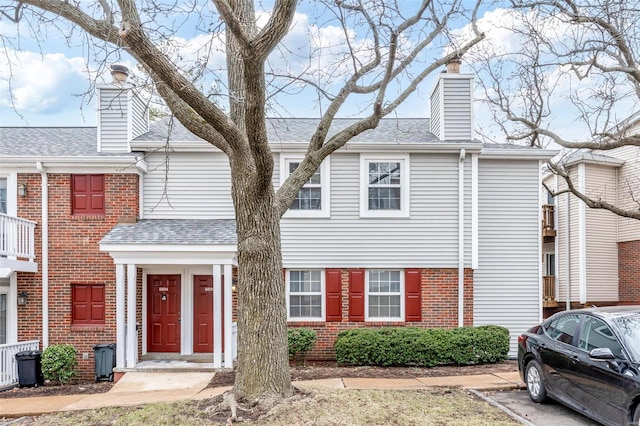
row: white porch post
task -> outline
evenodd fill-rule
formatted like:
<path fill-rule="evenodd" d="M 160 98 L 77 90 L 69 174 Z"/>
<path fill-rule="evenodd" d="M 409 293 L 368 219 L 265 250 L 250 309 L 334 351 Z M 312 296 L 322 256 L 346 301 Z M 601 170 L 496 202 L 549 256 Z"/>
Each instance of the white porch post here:
<path fill-rule="evenodd" d="M 224 368 L 233 368 L 232 333 L 232 265 L 228 264 L 224 264 L 224 320 L 223 324 L 224 328 Z"/>
<path fill-rule="evenodd" d="M 116 264 L 116 368 L 123 368 L 125 365 L 125 268 L 123 264 Z"/>
<path fill-rule="evenodd" d="M 129 264 L 127 267 L 127 312 L 126 355 L 126 368 L 134 368 L 135 366 L 137 355 L 137 349 L 136 316 L 136 280 L 137 276 L 136 265 Z"/>
<path fill-rule="evenodd" d="M 222 368 L 222 294 L 221 271 L 221 265 L 213 265 L 213 311 L 213 331 L 214 335 L 213 344 L 213 360 L 214 368 Z"/>

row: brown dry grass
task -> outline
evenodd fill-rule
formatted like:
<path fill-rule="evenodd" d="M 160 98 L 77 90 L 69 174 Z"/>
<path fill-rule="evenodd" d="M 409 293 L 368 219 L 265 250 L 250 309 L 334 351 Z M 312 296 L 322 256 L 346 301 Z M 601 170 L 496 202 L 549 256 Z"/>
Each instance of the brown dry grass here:
<path fill-rule="evenodd" d="M 474 397 L 466 391 L 454 388 L 431 390 L 375 390 L 315 389 L 307 395 L 300 395 L 282 403 L 267 413 L 245 413 L 246 421 L 238 424 L 261 426 L 266 425 L 280 426 L 303 425 L 325 426 L 378 425 L 513 425 L 519 424 L 501 411 Z M 39 426 L 60 425 L 129 425 L 133 426 L 166 425 L 201 425 L 224 424 L 227 415 L 207 414 L 203 409 L 208 405 L 215 404 L 213 400 L 196 402 L 192 401 L 169 404 L 150 404 L 137 407 L 118 408 L 114 407 L 80 412 L 69 412 L 21 420 L 18 424 Z"/>

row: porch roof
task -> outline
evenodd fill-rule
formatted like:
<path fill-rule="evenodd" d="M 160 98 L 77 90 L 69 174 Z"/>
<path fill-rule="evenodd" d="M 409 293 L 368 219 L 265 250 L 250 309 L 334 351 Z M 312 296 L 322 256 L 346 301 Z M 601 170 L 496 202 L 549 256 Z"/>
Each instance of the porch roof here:
<path fill-rule="evenodd" d="M 231 219 L 144 219 L 132 224 L 119 224 L 109 231 L 100 242 L 100 246 L 107 245 L 237 245 L 235 220 Z"/>

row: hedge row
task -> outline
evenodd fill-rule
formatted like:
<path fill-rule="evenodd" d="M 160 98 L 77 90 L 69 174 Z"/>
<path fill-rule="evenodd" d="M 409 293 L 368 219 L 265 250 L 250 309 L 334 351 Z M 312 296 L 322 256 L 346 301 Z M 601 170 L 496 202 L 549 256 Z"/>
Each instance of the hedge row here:
<path fill-rule="evenodd" d="M 469 365 L 487 363 L 495 363 L 506 359 L 509 349 L 509 330 L 503 327 L 488 325 L 490 326 L 465 327 L 454 329 L 428 329 L 413 327 L 387 328 L 360 328 L 340 332 L 335 343 L 336 356 L 338 364 L 394 366 L 413 366 L 430 367 L 440 365 Z"/>

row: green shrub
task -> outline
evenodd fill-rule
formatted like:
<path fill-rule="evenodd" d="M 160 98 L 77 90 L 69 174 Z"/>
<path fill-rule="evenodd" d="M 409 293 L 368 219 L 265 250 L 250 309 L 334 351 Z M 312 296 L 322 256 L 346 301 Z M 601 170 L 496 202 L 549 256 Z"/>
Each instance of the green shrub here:
<path fill-rule="evenodd" d="M 306 355 L 312 350 L 316 343 L 317 335 L 314 330 L 305 328 L 288 329 L 288 352 L 290 360 L 302 359 L 303 362 L 306 366 Z"/>
<path fill-rule="evenodd" d="M 509 349 L 509 330 L 498 326 L 480 326 L 478 327 L 465 327 L 454 329 L 426 329 L 414 327 L 384 328 L 360 328 L 340 332 L 335 343 L 336 359 L 339 364 L 394 366 L 413 366 L 430 367 L 440 365 L 468 365 L 499 362 L 506 359 Z"/>
<path fill-rule="evenodd" d="M 42 372 L 45 379 L 57 382 L 60 384 L 66 384 L 72 378 L 76 376 L 77 356 L 77 351 L 72 345 L 66 344 L 60 344 L 47 347 L 44 351 L 41 358 Z"/>

